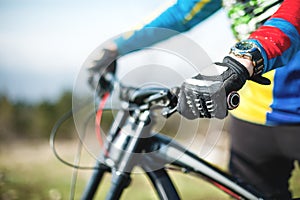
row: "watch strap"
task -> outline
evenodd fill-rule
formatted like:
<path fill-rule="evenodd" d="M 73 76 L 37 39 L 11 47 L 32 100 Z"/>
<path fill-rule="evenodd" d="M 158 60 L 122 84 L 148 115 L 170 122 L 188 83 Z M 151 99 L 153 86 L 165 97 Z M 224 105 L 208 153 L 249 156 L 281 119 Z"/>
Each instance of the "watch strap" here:
<path fill-rule="evenodd" d="M 260 51 L 257 48 L 255 51 L 251 52 L 252 60 L 254 66 L 253 71 L 253 75 L 251 76 L 254 76 L 261 75 L 263 71 L 264 67 L 264 61 Z"/>

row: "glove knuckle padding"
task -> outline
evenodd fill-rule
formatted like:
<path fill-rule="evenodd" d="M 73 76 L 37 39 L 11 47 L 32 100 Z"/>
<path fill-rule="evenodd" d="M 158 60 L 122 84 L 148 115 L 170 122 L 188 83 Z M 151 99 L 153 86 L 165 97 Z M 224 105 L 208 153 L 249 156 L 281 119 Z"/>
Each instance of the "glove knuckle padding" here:
<path fill-rule="evenodd" d="M 189 119 L 193 119 L 201 117 L 210 118 L 215 117 L 221 119 L 225 118 L 228 114 L 227 99 L 227 95 L 233 91 L 239 91 L 245 83 L 248 78 L 249 80 L 249 74 L 246 68 L 241 64 L 232 58 L 230 57 L 225 57 L 223 63 L 215 63 L 220 70 L 221 67 L 221 71 L 219 75 L 203 75 L 199 74 L 191 79 L 187 79 L 182 85 L 179 100 L 179 105 L 178 109 L 180 113 L 184 116 Z"/>
<path fill-rule="evenodd" d="M 201 118 L 205 117 L 206 118 L 213 118 L 211 117 L 224 118 L 227 114 L 227 109 L 225 101 L 226 97 L 225 90 L 221 89 L 223 84 L 219 77 L 213 77 L 199 76 L 198 74 L 197 78 L 206 79 L 210 79 L 207 83 L 199 81 L 202 85 L 196 85 L 190 84 L 186 82 L 182 84 L 179 100 L 178 109 L 179 113 L 189 119 Z"/>
<path fill-rule="evenodd" d="M 177 108 L 179 113 L 185 117 L 189 119 L 194 119 L 198 117 L 193 113 L 191 108 L 187 108 L 190 106 L 188 100 L 187 101 L 187 96 L 186 92 L 183 87 L 182 85 L 181 91 L 179 95 L 178 104 L 178 108 Z"/>

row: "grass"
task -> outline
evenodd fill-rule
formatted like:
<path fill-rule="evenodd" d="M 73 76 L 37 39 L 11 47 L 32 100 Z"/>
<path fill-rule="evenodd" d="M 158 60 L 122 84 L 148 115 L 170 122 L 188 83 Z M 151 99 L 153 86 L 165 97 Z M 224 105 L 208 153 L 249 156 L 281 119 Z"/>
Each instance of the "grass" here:
<path fill-rule="evenodd" d="M 3 144 L 0 148 L 0 200 L 6 200 L 28 199 L 31 200 L 52 200 L 69 199 L 70 187 L 73 170 L 59 162 L 53 155 L 47 141 L 42 142 L 28 142 L 24 143 L 20 142 L 11 144 Z M 177 172 L 171 172 L 171 177 L 181 195 L 182 199 L 230 199 L 226 194 L 216 189 L 216 188 L 200 179 Z M 122 199 L 141 199 L 146 200 L 158 199 L 157 195 L 154 193 L 146 176 L 141 173 L 134 173 L 132 179 L 131 187 L 125 190 Z M 75 199 L 80 199 L 80 195 L 92 171 L 79 171 L 76 189 Z M 291 187 L 296 197 L 300 197 L 300 171 L 298 166 L 297 169 L 293 174 L 291 181 Z M 64 147 L 60 149 L 64 154 L 65 158 L 72 161 L 72 156 L 74 142 L 66 142 L 60 145 Z M 98 199 L 104 199 L 104 195 L 109 187 L 109 182 L 110 175 L 106 175 L 103 183 L 105 183 L 99 190 L 97 194 Z M 87 159 L 83 161 L 88 164 L 93 164 L 92 160 Z"/>
<path fill-rule="evenodd" d="M 10 200 L 19 199 L 42 200 L 50 200 L 69 199 L 70 195 L 70 191 L 71 179 L 73 170 L 62 164 L 53 156 L 48 143 L 44 142 L 40 143 L 28 142 L 24 143 L 18 143 L 7 145 L 1 145 L 0 162 L 0 199 Z M 193 199 L 198 190 L 197 199 L 206 199 L 213 194 L 213 196 L 219 199 L 223 199 L 227 196 L 221 192 L 217 193 L 212 193 L 214 188 L 201 180 L 175 172 L 171 172 L 171 176 L 176 186 L 184 199 Z M 147 177 L 137 169 L 132 177 L 132 181 L 129 188 L 127 188 L 122 196 L 122 199 L 158 199 L 157 195 L 153 191 Z M 80 199 L 80 194 L 83 190 L 86 183 L 91 174 L 91 171 L 79 171 L 76 189 L 75 199 Z M 110 185 L 110 176 L 108 173 L 102 183 L 106 183 L 100 187 L 97 194 L 97 199 L 104 199 Z M 67 152 L 72 152 L 72 147 L 75 143 L 65 143 L 62 151 L 69 149 Z M 71 160 L 72 155 L 63 155 L 66 159 Z M 84 160 L 85 162 L 92 165 L 93 161 Z"/>
<path fill-rule="evenodd" d="M 1 188 L 0 186 L 1 199 L 29 199 L 33 200 L 46 199 L 66 199 L 66 192 L 70 183 L 70 173 L 65 170 L 59 170 L 63 169 L 63 165 L 55 160 L 50 151 L 49 145 L 44 142 L 41 144 L 31 143 L 26 144 L 19 143 L 8 146 L 4 149 L 2 145 L 0 160 Z"/>

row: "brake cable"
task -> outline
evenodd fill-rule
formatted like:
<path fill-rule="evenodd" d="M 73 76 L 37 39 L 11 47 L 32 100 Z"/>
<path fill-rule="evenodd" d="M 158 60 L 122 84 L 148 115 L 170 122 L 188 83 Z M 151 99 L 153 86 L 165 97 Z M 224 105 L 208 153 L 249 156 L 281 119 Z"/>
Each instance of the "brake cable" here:
<path fill-rule="evenodd" d="M 99 167 L 91 166 L 83 166 L 77 165 L 73 163 L 67 161 L 63 158 L 59 154 L 56 148 L 55 143 L 59 128 L 61 127 L 63 123 L 64 123 L 73 116 L 73 113 L 77 111 L 73 111 L 73 109 L 70 109 L 69 111 L 64 114 L 57 120 L 52 129 L 50 135 L 50 148 L 51 148 L 53 152 L 55 157 L 62 163 L 70 167 L 77 169 L 88 170 L 92 170 L 99 169 Z M 82 141 L 80 140 L 78 145 L 77 152 L 77 158 L 82 148 Z M 94 113 L 91 113 L 86 122 L 84 127 L 85 127 L 86 127 L 90 118 L 94 116 Z M 101 115 L 99 116 L 100 115 L 97 116 L 101 118 L 103 108 L 106 102 L 102 103 L 102 98 L 100 104 L 102 104 L 102 108 L 100 113 Z M 86 131 L 85 128 L 84 128 L 84 132 Z M 106 101 L 108 99 L 104 100 Z M 100 133 L 101 132 L 97 133 L 100 134 Z M 100 126 L 99 129 L 100 131 Z"/>
<path fill-rule="evenodd" d="M 95 129 L 97 138 L 99 143 L 102 148 L 103 146 L 103 140 L 101 134 L 101 120 L 104 108 L 104 107 L 109 96 L 110 95 L 109 92 L 106 92 L 103 96 L 100 103 L 99 102 L 99 106 L 96 114 L 95 121 Z"/>

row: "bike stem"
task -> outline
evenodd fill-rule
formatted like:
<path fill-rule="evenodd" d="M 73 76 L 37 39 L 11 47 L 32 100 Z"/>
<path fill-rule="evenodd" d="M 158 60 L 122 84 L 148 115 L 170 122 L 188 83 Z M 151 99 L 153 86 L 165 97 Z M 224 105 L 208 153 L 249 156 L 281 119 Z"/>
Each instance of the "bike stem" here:
<path fill-rule="evenodd" d="M 131 180 L 130 176 L 133 169 L 138 164 L 141 159 L 141 152 L 143 149 L 143 139 L 149 137 L 150 133 L 152 129 L 152 124 L 150 119 L 151 111 L 147 110 L 141 111 L 137 109 L 129 114 L 122 113 L 116 117 L 121 116 L 118 120 L 114 121 L 119 124 L 120 121 L 124 122 L 122 127 L 116 127 L 113 123 L 111 130 L 117 132 L 112 133 L 107 145 L 108 149 L 107 150 L 108 153 L 105 157 L 106 163 L 112 163 L 112 176 L 111 187 L 106 199 L 109 200 L 115 199 L 119 199 L 121 195 L 123 190 L 130 184 Z"/>

